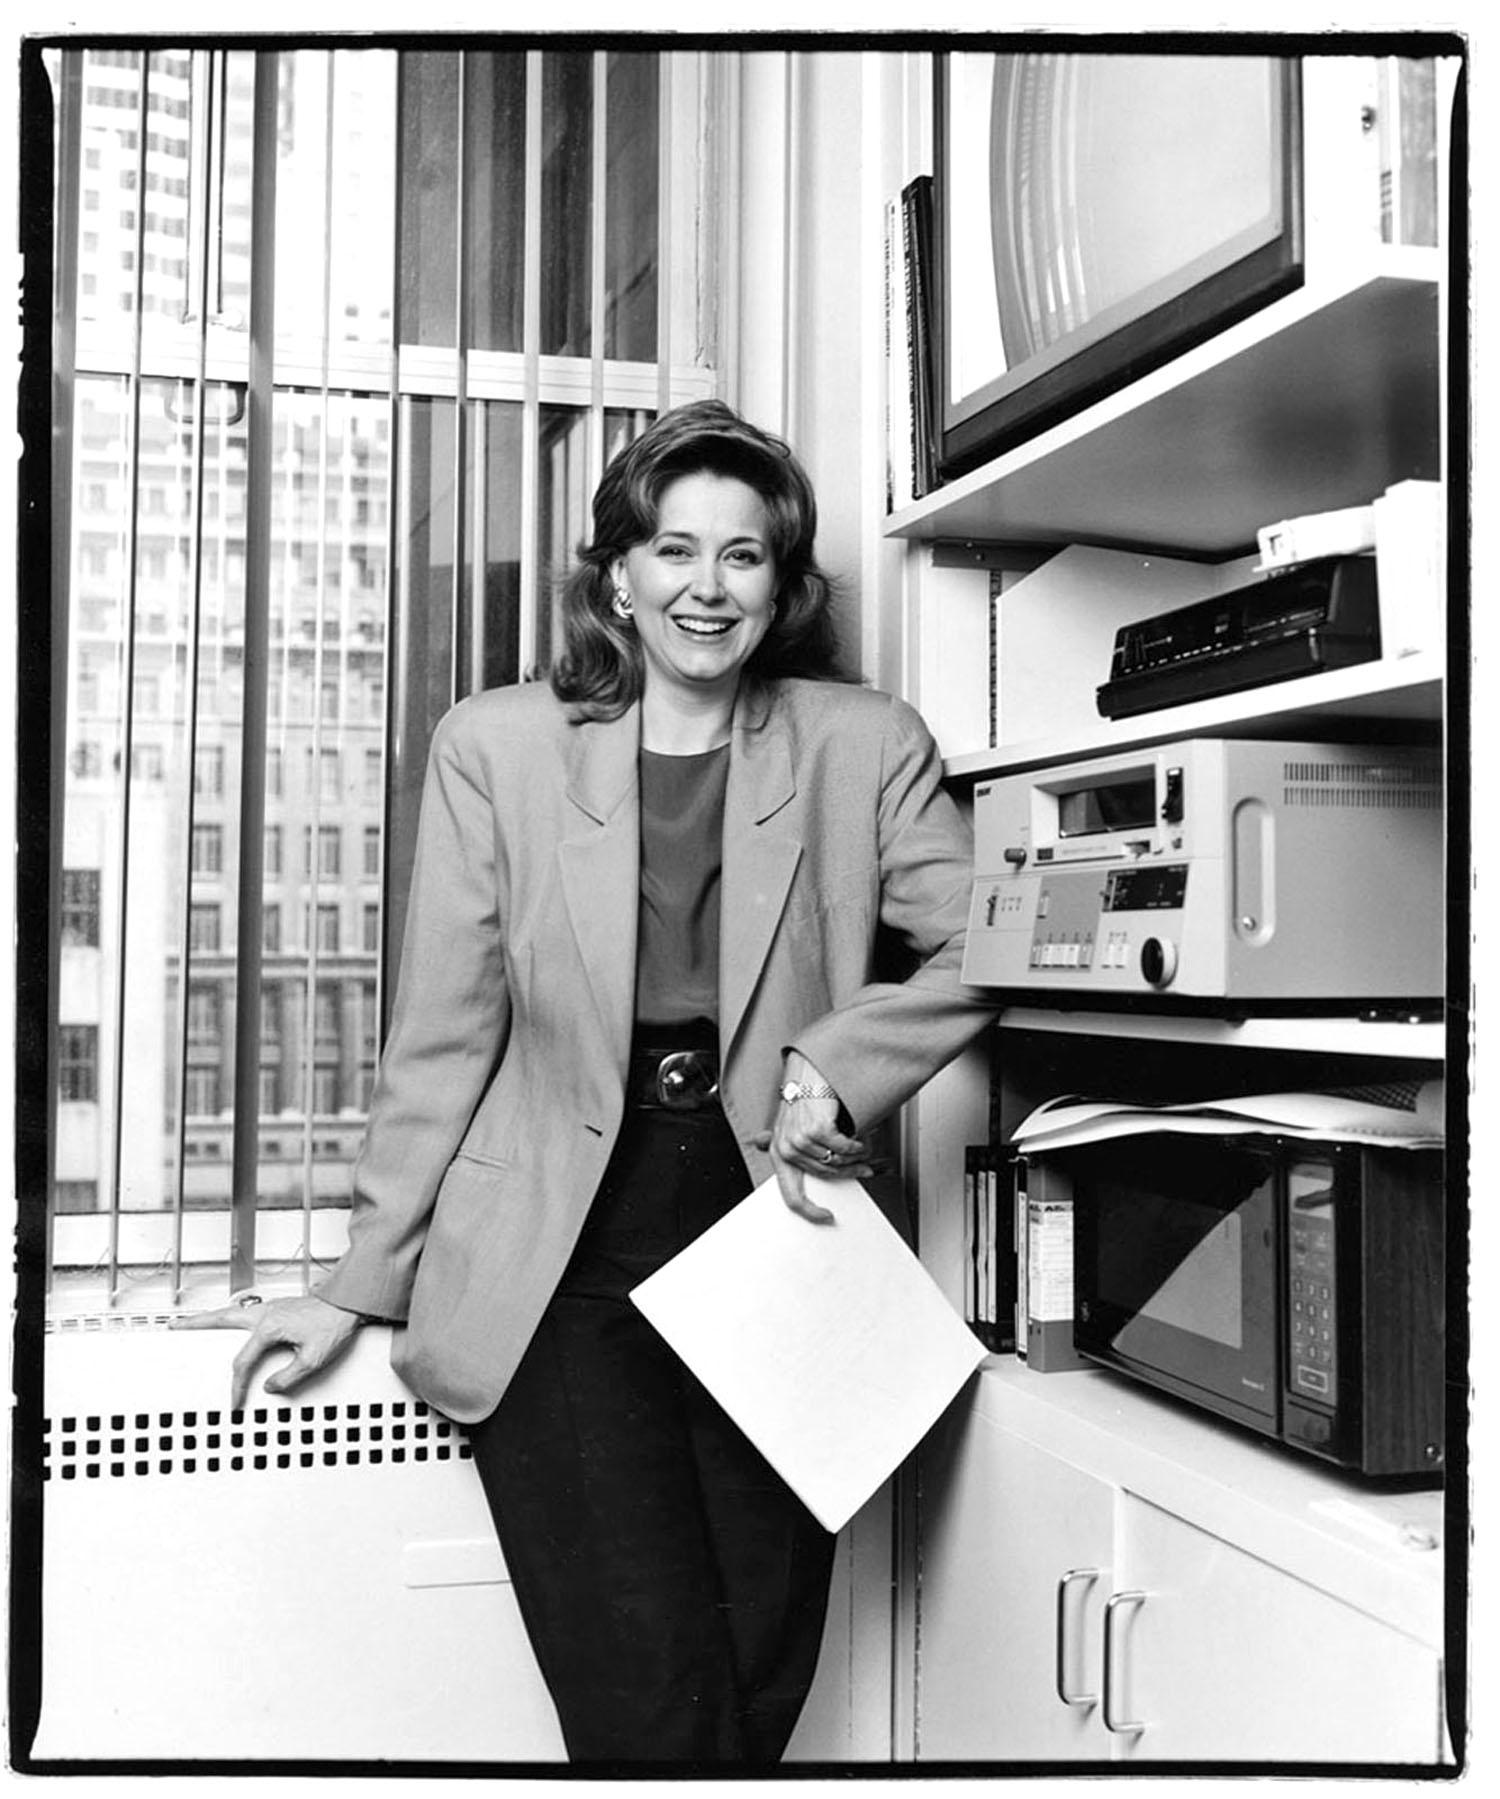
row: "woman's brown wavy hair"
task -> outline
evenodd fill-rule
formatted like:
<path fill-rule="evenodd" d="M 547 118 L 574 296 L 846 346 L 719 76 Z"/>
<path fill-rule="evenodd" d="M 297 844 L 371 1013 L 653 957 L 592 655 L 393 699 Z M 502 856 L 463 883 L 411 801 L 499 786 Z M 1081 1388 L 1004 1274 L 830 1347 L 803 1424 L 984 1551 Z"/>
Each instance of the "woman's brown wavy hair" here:
<path fill-rule="evenodd" d="M 806 473 L 784 440 L 744 420 L 721 400 L 686 403 L 661 416 L 610 462 L 593 497 L 593 541 L 578 546 L 578 563 L 561 592 L 563 646 L 550 671 L 552 689 L 583 719 L 613 719 L 641 697 L 645 661 L 634 628 L 613 614 L 611 564 L 655 531 L 662 493 L 673 480 L 702 471 L 738 479 L 756 491 L 765 506 L 778 585 L 775 618 L 746 665 L 746 677 L 843 679 L 830 609 L 833 587 L 815 559 L 816 501 Z"/>

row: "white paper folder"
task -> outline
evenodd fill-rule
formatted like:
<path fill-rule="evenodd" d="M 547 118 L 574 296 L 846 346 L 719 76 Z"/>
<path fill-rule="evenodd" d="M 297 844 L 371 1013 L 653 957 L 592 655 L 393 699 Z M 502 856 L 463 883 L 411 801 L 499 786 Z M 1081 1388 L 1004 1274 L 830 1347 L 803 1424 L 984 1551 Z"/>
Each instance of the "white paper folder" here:
<path fill-rule="evenodd" d="M 838 1531 L 919 1442 L 987 1353 L 859 1183 L 808 1178 L 808 1195 L 835 1214 L 834 1224 L 814 1225 L 787 1209 L 773 1178 L 634 1290 L 630 1297 L 827 1529 Z"/>

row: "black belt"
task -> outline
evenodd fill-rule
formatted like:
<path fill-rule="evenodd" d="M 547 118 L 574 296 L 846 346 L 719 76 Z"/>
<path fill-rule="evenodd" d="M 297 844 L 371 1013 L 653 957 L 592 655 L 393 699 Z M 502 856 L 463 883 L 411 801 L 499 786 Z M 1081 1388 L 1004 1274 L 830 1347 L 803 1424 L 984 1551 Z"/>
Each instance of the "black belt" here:
<path fill-rule="evenodd" d="M 719 1058 L 716 1049 L 697 1047 L 676 1048 L 649 1046 L 633 1051 L 627 1085 L 627 1102 L 633 1106 L 695 1112 L 718 1102 Z"/>

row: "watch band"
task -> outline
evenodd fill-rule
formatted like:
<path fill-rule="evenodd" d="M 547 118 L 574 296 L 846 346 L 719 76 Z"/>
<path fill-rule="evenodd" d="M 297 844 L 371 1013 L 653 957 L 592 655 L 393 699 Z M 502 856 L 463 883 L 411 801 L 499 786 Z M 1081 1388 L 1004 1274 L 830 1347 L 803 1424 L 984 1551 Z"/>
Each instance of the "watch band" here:
<path fill-rule="evenodd" d="M 784 1102 L 789 1104 L 801 1099 L 824 1098 L 838 1098 L 836 1091 L 826 1082 L 813 1083 L 806 1081 L 797 1082 L 787 1081 L 780 1089 L 780 1097 Z"/>

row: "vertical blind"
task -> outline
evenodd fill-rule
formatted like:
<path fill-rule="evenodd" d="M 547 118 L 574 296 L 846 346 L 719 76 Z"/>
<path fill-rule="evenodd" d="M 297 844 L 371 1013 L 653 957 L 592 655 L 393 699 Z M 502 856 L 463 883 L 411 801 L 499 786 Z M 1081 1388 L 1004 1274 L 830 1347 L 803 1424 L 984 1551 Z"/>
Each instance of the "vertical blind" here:
<path fill-rule="evenodd" d="M 707 57 L 577 49 L 515 50 L 71 48 L 52 57 L 57 139 L 55 434 L 68 479 L 55 515 L 55 617 L 68 653 L 57 969 L 52 1014 L 51 1300 L 54 1317 L 157 1307 L 251 1283 L 303 1285 L 342 1249 L 349 1184 L 397 961 L 425 754 L 436 718 L 467 691 L 536 676 L 554 648 L 554 588 L 587 524 L 587 499 L 607 457 L 666 405 L 715 391 L 714 306 L 704 250 L 714 202 Z"/>

